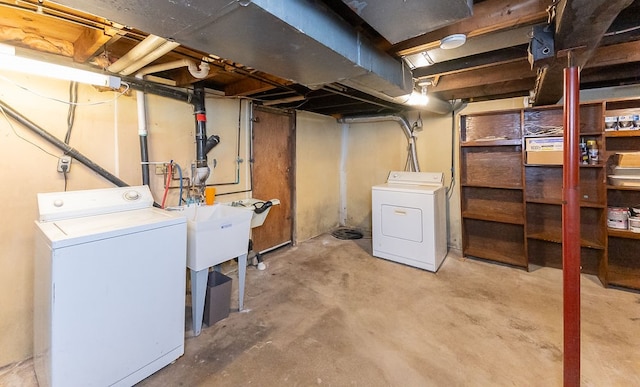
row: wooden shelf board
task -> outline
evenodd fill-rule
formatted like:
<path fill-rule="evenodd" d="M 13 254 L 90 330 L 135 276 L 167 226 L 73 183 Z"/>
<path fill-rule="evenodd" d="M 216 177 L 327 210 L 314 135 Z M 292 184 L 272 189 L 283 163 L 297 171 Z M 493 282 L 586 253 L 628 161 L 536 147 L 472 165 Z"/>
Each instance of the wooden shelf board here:
<path fill-rule="evenodd" d="M 518 146 L 522 145 L 522 140 L 518 138 L 519 139 L 506 139 L 490 140 L 482 141 L 484 140 L 466 141 L 461 143 L 460 146 L 463 147 L 478 147 L 501 146 Z"/>
<path fill-rule="evenodd" d="M 635 289 L 640 289 L 640 269 L 630 269 L 626 267 L 621 267 L 609 264 L 608 271 L 608 285 L 618 286 Z"/>
<path fill-rule="evenodd" d="M 614 237 L 630 239 L 635 239 L 640 240 L 640 233 L 637 233 L 626 230 L 607 228 L 608 236 L 610 237 Z"/>
<path fill-rule="evenodd" d="M 539 168 L 543 167 L 558 168 L 562 168 L 564 164 L 524 164 L 525 167 L 534 167 Z M 603 163 L 600 163 L 596 164 L 579 164 L 580 169 L 581 168 L 601 168 L 605 165 Z"/>
<path fill-rule="evenodd" d="M 513 186 L 497 185 L 499 184 L 494 185 L 490 185 L 482 184 L 483 185 L 478 184 L 474 184 L 462 183 L 461 186 L 466 187 L 487 188 L 503 189 L 518 190 L 522 190 L 522 186 Z"/>
<path fill-rule="evenodd" d="M 464 255 L 496 261 L 520 267 L 527 268 L 526 258 L 524 254 L 516 256 L 517 255 L 506 255 L 494 250 L 481 249 L 479 248 L 471 247 L 464 250 Z"/>
<path fill-rule="evenodd" d="M 640 130 L 617 130 L 615 131 L 605 131 L 605 137 L 640 137 Z"/>
<path fill-rule="evenodd" d="M 611 190 L 628 191 L 640 191 L 640 187 L 625 186 L 621 186 L 607 185 L 607 189 Z"/>
<path fill-rule="evenodd" d="M 526 238 L 539 240 L 548 242 L 562 244 L 562 237 L 560 233 L 554 232 L 540 232 L 538 233 L 529 233 Z M 589 240 L 582 237 L 580 243 L 582 247 L 598 250 L 603 250 L 604 246 L 603 244 L 593 240 Z"/>
<path fill-rule="evenodd" d="M 542 204 L 555 205 L 562 205 L 562 200 L 556 199 L 546 199 L 533 198 L 529 199 L 526 199 L 525 202 L 530 203 Z"/>
<path fill-rule="evenodd" d="M 476 213 L 469 211 L 464 211 L 462 214 L 463 218 L 465 218 L 495 222 L 512 224 L 519 225 L 523 225 L 524 221 L 523 217 L 516 217 L 508 215 L 491 213 Z"/>
<path fill-rule="evenodd" d="M 524 201 L 530 203 L 545 204 L 552 205 L 563 205 L 562 200 L 558 199 L 543 199 L 531 198 Z M 581 201 L 580 203 L 580 207 L 591 208 L 599 208 L 603 209 L 607 207 L 607 205 L 603 203 L 595 203 L 591 202 Z"/>

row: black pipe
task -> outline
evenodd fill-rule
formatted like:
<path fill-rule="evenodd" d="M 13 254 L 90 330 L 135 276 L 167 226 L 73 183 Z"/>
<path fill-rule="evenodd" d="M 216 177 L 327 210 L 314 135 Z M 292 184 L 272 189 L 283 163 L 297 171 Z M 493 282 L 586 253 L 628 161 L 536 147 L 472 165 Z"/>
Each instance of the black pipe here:
<path fill-rule="evenodd" d="M 189 92 L 184 91 L 169 87 L 153 83 L 133 77 L 128 76 L 120 78 L 127 83 L 131 89 L 141 91 L 148 94 L 152 94 L 188 103 L 192 103 L 193 95 Z"/>
<path fill-rule="evenodd" d="M 142 181 L 143 185 L 150 185 L 150 170 L 148 162 L 149 162 L 147 135 L 144 136 L 139 136 L 140 140 L 140 144 L 142 175 Z"/>
<path fill-rule="evenodd" d="M 220 137 L 216 135 L 211 135 L 207 140 L 205 144 L 205 149 L 204 151 L 206 156 L 215 146 L 217 146 L 218 145 L 220 141 Z"/>
<path fill-rule="evenodd" d="M 195 136 L 196 142 L 196 168 L 207 167 L 207 159 L 206 150 L 207 146 L 206 121 L 205 98 L 204 86 L 197 84 L 194 86 L 194 90 L 192 103 L 194 107 L 194 111 L 196 124 L 196 132 Z"/>
<path fill-rule="evenodd" d="M 67 155 L 69 155 L 95 172 L 117 186 L 121 187 L 130 186 L 128 184 L 95 163 L 85 156 L 35 124 L 9 106 L 4 101 L 0 100 L 0 107 L 5 113 L 16 121 L 37 134 L 47 141 L 61 150 Z"/>

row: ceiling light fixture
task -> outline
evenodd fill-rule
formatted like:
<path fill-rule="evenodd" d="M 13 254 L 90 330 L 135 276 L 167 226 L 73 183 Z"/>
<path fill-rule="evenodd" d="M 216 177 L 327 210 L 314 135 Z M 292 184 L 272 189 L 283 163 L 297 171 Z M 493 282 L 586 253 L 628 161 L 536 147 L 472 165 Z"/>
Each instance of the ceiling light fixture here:
<path fill-rule="evenodd" d="M 423 106 L 427 105 L 429 101 L 429 97 L 427 94 L 427 87 L 432 82 L 429 81 L 425 82 L 421 82 L 417 84 L 421 88 L 420 92 L 414 89 L 407 99 L 406 104 L 412 106 Z"/>
<path fill-rule="evenodd" d="M 6 70 L 36 75 L 48 77 L 57 79 L 73 81 L 116 89 L 120 87 L 121 80 L 117 77 L 52 63 L 19 56 L 16 56 L 15 47 L 4 44 L 0 44 L 0 70 Z"/>
<path fill-rule="evenodd" d="M 452 34 L 440 40 L 440 48 L 443 49 L 452 49 L 457 48 L 465 44 L 466 40 L 466 35 L 464 34 Z"/>

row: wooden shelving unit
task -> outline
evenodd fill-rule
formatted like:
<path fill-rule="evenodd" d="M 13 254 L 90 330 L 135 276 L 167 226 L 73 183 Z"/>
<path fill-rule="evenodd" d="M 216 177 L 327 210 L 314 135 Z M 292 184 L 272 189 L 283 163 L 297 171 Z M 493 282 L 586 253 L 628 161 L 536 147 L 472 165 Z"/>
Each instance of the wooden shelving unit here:
<path fill-rule="evenodd" d="M 636 233 L 626 230 L 607 228 L 608 258 L 606 263 L 607 283 L 611 285 L 635 289 L 640 289 L 640 233 Z M 617 161 L 616 152 L 640 152 L 640 130 L 621 130 L 617 131 L 608 131 L 604 132 L 605 146 L 605 154 L 607 158 L 607 173 L 611 172 Z M 610 185 L 606 185 L 607 195 L 607 205 L 611 207 L 636 207 L 640 205 L 640 187 L 634 187 Z M 631 100 L 605 101 L 605 116 L 616 116 L 634 114 L 640 114 L 640 98 Z"/>
<path fill-rule="evenodd" d="M 525 139 L 529 137 L 562 136 L 563 110 L 560 105 L 539 108 L 514 110 L 465 116 L 461 117 L 460 161 L 462 190 L 461 196 L 463 231 L 463 254 L 527 268 L 529 264 L 562 268 L 562 165 L 526 164 Z M 604 131 L 604 116 L 640 114 L 640 98 L 582 104 L 580 110 L 580 138 L 596 141 L 600 152 L 597 164 L 580 164 L 581 224 L 581 264 L 583 272 L 598 275 L 603 284 L 640 289 L 640 233 L 607 228 L 607 207 L 623 207 L 640 206 L 640 187 L 615 186 L 607 183 L 607 175 L 611 173 L 611 165 L 617 152 L 640 151 L 640 130 Z"/>
<path fill-rule="evenodd" d="M 528 267 L 526 256 L 524 229 L 525 224 L 523 192 L 522 145 L 522 116 L 520 111 L 501 112 L 466 116 L 462 119 L 460 151 L 462 197 L 463 249 L 464 255 L 506 263 L 524 268 Z"/>

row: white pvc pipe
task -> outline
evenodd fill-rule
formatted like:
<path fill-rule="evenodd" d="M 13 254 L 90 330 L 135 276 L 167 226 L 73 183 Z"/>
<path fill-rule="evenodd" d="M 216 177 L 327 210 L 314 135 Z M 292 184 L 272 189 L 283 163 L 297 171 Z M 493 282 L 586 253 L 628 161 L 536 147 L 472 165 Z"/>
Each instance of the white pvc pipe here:
<path fill-rule="evenodd" d="M 139 136 L 148 136 L 146 117 L 146 108 L 145 95 L 143 91 L 137 90 L 136 93 L 137 108 L 138 124 L 138 132 Z M 142 74 L 137 74 L 135 77 L 138 79 L 143 79 L 144 75 Z"/>
<path fill-rule="evenodd" d="M 145 75 L 187 66 L 193 77 L 199 78 L 203 78 L 207 76 L 209 72 L 209 65 L 205 62 L 201 62 L 199 71 L 197 65 L 192 61 L 187 59 L 183 59 L 144 68 L 138 72 L 134 77 L 138 79 L 143 79 Z M 145 136 L 148 134 L 146 118 L 146 104 L 144 91 L 136 91 L 138 122 L 138 134 L 141 136 Z M 194 73 L 193 69 L 197 70 Z"/>
<path fill-rule="evenodd" d="M 181 59 L 174 61 L 160 64 L 143 68 L 136 75 L 137 79 L 139 75 L 142 76 L 160 72 L 174 69 L 182 67 L 187 67 L 191 75 L 198 79 L 201 79 L 205 77 L 209 74 L 210 67 L 208 63 L 204 61 L 200 63 L 200 70 L 194 61 L 187 59 Z"/>
<path fill-rule="evenodd" d="M 145 56 L 165 43 L 166 39 L 154 35 L 150 35 L 133 48 L 126 54 L 108 67 L 107 71 L 114 73 L 118 73 L 124 69 Z"/>
<path fill-rule="evenodd" d="M 168 41 L 164 41 L 166 42 L 141 58 L 132 63 L 118 73 L 125 75 L 129 75 L 133 73 L 166 54 L 171 51 L 175 48 L 179 46 L 179 43 Z"/>

